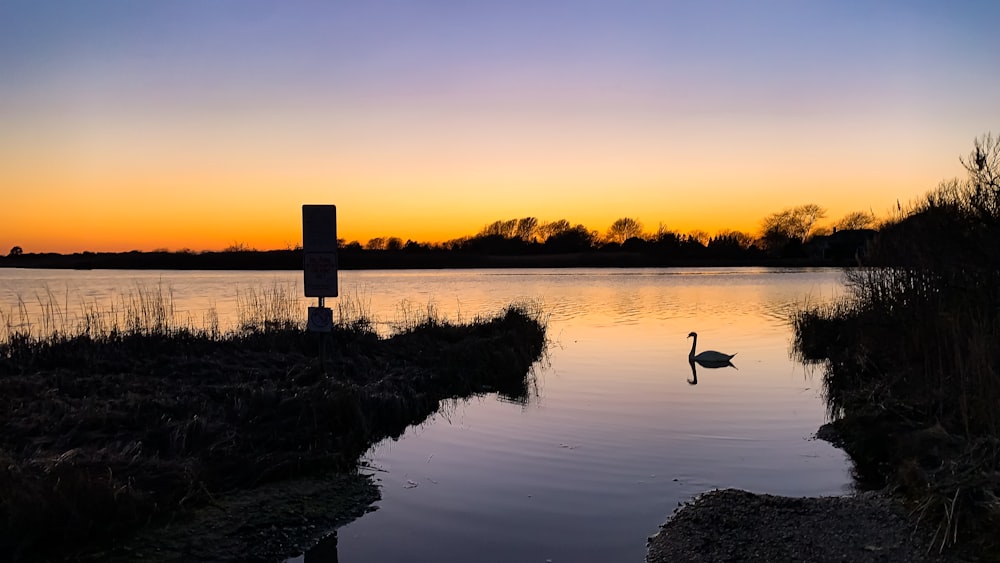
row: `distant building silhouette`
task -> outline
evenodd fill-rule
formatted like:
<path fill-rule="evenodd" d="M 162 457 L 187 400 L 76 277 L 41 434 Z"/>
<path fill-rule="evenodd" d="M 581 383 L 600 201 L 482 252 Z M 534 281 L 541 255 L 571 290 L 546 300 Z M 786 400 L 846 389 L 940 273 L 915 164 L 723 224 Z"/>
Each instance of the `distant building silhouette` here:
<path fill-rule="evenodd" d="M 863 256 L 864 247 L 876 236 L 877 231 L 870 229 L 847 229 L 837 231 L 836 227 L 831 235 L 822 235 L 813 237 L 805 246 L 806 254 L 813 259 L 827 260 L 839 263 L 858 262 Z"/>

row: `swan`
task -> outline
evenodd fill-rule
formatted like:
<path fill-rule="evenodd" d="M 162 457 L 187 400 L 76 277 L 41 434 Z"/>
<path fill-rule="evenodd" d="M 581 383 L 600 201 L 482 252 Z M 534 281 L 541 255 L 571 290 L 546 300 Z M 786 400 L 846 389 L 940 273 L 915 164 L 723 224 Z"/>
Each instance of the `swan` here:
<path fill-rule="evenodd" d="M 695 352 L 697 341 L 697 333 L 693 332 L 688 334 L 688 338 L 693 338 L 692 347 L 689 356 L 689 361 L 694 362 L 722 363 L 723 362 L 727 363 L 737 354 L 732 354 L 732 355 L 710 350 L 695 354 Z"/>

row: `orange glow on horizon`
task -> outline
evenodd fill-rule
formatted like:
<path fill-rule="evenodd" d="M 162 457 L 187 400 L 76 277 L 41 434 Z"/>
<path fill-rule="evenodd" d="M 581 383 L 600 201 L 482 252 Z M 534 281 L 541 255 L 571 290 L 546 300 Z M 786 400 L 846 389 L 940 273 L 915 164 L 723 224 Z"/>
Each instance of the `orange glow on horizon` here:
<path fill-rule="evenodd" d="M 331 203 L 338 206 L 339 238 L 364 243 L 372 238 L 393 236 L 428 244 L 474 235 L 493 221 L 532 216 L 544 223 L 562 219 L 602 233 L 621 216 L 638 219 L 651 234 L 661 225 L 674 232 L 737 230 L 757 235 L 762 218 L 784 208 L 814 202 L 829 210 L 823 224 L 830 224 L 851 211 L 872 211 L 879 217 L 927 192 L 944 179 L 963 174 L 956 153 L 966 149 L 916 145 L 903 133 L 859 141 L 846 134 L 827 140 L 822 150 L 795 141 L 813 136 L 813 127 L 760 136 L 748 130 L 730 137 L 733 146 L 713 151 L 716 142 L 693 135 L 684 141 L 637 138 L 619 141 L 575 139 L 553 134 L 545 143 L 464 136 L 454 143 L 421 145 L 417 130 L 384 146 L 373 140 L 328 153 L 329 145 L 229 145 L 213 151 L 212 141 L 150 138 L 148 146 L 129 136 L 105 138 L 101 143 L 53 145 L 44 154 L 18 149 L 4 163 L 5 204 L 0 229 L 0 253 L 17 244 L 27 252 L 128 251 L 162 249 L 218 250 L 236 244 L 263 250 L 290 248 L 301 243 L 300 207 L 305 203 Z M 904 147 L 904 151 L 885 151 L 884 146 Z"/>
<path fill-rule="evenodd" d="M 638 218 L 647 233 L 654 233 L 660 225 L 679 234 L 702 230 L 712 235 L 723 230 L 736 230 L 758 235 L 760 222 L 766 215 L 786 207 L 815 202 L 828 209 L 828 215 L 819 225 L 830 224 L 849 212 L 868 209 L 842 201 L 837 207 L 817 197 L 787 198 L 773 204 L 761 197 L 759 202 L 720 198 L 713 202 L 684 201 L 677 199 L 665 202 L 652 198 L 645 204 L 631 204 L 610 198 L 604 209 L 576 207 L 576 212 L 563 211 L 558 207 L 537 210 L 515 202 L 486 211 L 457 208 L 398 204 L 379 209 L 341 204 L 334 198 L 323 200 L 312 198 L 274 208 L 281 213 L 246 204 L 218 202 L 213 207 L 189 210 L 178 204 L 149 205 L 138 202 L 124 204 L 121 209 L 114 206 L 86 207 L 82 198 L 71 198 L 39 209 L 38 217 L 24 216 L 11 218 L 0 231 L 3 238 L 29 252 L 120 252 L 134 250 L 220 250 L 236 244 L 260 250 L 292 248 L 301 243 L 300 203 L 333 203 L 338 205 L 338 238 L 363 244 L 373 237 L 393 237 L 425 243 L 439 243 L 476 234 L 493 221 L 532 216 L 544 223 L 564 219 L 573 225 L 580 224 L 603 235 L 613 221 L 621 217 Z M 879 216 L 886 216 L 895 203 L 893 198 L 870 208 Z M 901 198 L 904 204 L 924 192 L 915 192 L 908 198 Z M 12 236 L 6 232 L 33 233 L 29 236 Z"/>
<path fill-rule="evenodd" d="M 378 236 L 433 243 L 474 235 L 490 222 L 531 216 L 545 222 L 565 219 L 603 234 L 621 216 L 640 220 L 648 233 L 662 226 L 674 232 L 736 230 L 756 234 L 765 215 L 812 202 L 828 209 L 826 225 L 855 210 L 883 215 L 933 189 L 940 181 L 964 175 L 957 159 L 1000 118 L 1000 74 L 981 71 L 996 65 L 989 50 L 1000 5 L 959 11 L 929 3 L 907 8 L 799 3 L 764 8 L 736 3 L 721 11 L 707 3 L 546 3 L 407 3 L 406 9 L 385 10 L 366 2 L 278 3 L 248 6 L 235 1 L 136 3 L 127 10 L 108 0 L 93 0 L 56 19 L 43 4 L 24 2 L 4 7 L 0 25 L 0 191 L 0 254 L 18 245 L 27 253 L 171 249 L 219 250 L 235 244 L 264 250 L 294 247 L 301 241 L 301 204 L 337 204 L 339 238 L 363 243 Z"/>

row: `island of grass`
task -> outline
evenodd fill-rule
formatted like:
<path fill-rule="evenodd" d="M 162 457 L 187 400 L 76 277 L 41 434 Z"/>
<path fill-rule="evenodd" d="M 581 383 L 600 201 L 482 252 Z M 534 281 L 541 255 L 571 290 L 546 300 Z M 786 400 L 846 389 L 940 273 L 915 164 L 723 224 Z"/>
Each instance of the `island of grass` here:
<path fill-rule="evenodd" d="M 275 560 L 300 553 L 336 526 L 364 513 L 378 497 L 377 487 L 358 470 L 360 456 L 378 441 L 398 436 L 436 411 L 442 400 L 492 392 L 512 401 L 526 401 L 532 386 L 531 369 L 545 349 L 545 324 L 531 306 L 512 305 L 495 316 L 457 325 L 430 315 L 382 338 L 363 317 L 338 324 L 328 336 L 307 332 L 290 321 L 259 318 L 232 332 L 178 328 L 164 321 L 162 308 L 137 307 L 122 325 L 91 323 L 71 333 L 55 332 L 41 338 L 9 328 L 0 348 L 0 549 L 14 561 L 74 558 L 104 560 Z M 203 542 L 189 531 L 209 532 L 218 525 L 218 534 Z M 303 533 L 288 538 L 289 529 Z"/>

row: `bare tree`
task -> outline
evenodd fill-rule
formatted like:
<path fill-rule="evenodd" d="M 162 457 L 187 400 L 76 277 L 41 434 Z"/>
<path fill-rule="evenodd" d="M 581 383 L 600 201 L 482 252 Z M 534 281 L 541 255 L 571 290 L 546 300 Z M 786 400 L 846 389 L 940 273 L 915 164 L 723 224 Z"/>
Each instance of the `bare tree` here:
<path fill-rule="evenodd" d="M 856 211 L 847 214 L 837 222 L 835 226 L 839 230 L 850 230 L 865 229 L 873 227 L 876 223 L 876 218 L 874 214 L 870 212 Z"/>
<path fill-rule="evenodd" d="M 385 250 L 386 240 L 384 237 L 376 237 L 369 240 L 364 247 L 368 250 Z"/>
<path fill-rule="evenodd" d="M 627 240 L 634 237 L 641 237 L 643 226 L 641 222 L 632 218 L 625 217 L 617 220 L 609 227 L 607 235 L 608 242 L 622 243 Z"/>
<path fill-rule="evenodd" d="M 514 219 L 507 220 L 498 220 L 484 227 L 482 231 L 478 234 L 482 236 L 499 236 L 505 238 L 512 238 L 516 236 L 518 220 Z"/>
<path fill-rule="evenodd" d="M 568 221 L 564 219 L 542 224 L 538 226 L 537 231 L 543 241 L 551 237 L 570 230 L 572 227 Z"/>
<path fill-rule="evenodd" d="M 781 240 L 796 240 L 802 243 L 809 237 L 817 221 L 826 217 L 826 210 L 816 204 L 808 204 L 786 209 L 767 216 L 762 221 L 762 234 L 764 239 L 772 242 L 777 242 Z"/>
<path fill-rule="evenodd" d="M 654 238 L 658 240 L 665 237 L 676 237 L 676 233 L 667 228 L 667 227 L 664 223 L 660 222 L 658 225 L 656 233 L 654 234 Z"/>
<path fill-rule="evenodd" d="M 990 132 L 974 140 L 974 149 L 967 158 L 959 159 L 969 174 L 968 183 L 968 199 L 973 208 L 977 210 L 983 218 L 1000 219 L 1000 136 L 994 137 Z"/>
<path fill-rule="evenodd" d="M 826 217 L 827 211 L 823 208 L 816 204 L 806 204 L 795 208 L 795 212 L 801 217 L 801 223 L 802 229 L 800 239 L 804 241 L 809 235 L 818 221 Z"/>
<path fill-rule="evenodd" d="M 526 242 L 532 242 L 537 236 L 539 225 L 538 219 L 534 217 L 527 217 L 517 220 L 516 231 L 516 236 Z"/>

